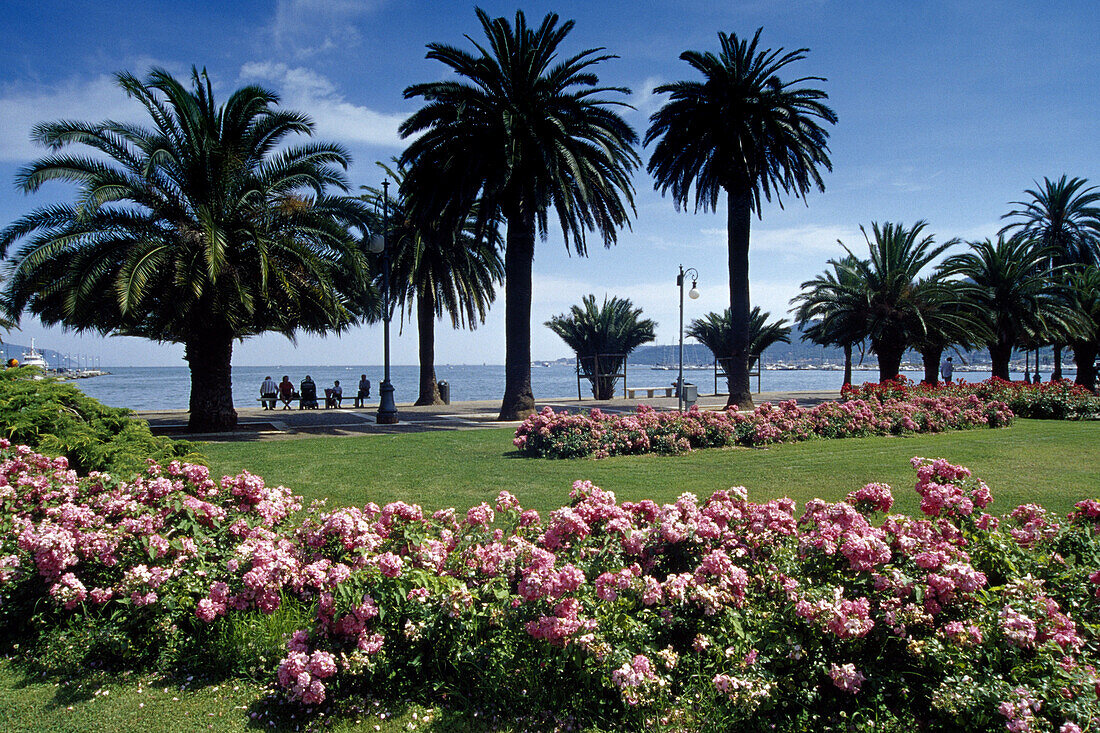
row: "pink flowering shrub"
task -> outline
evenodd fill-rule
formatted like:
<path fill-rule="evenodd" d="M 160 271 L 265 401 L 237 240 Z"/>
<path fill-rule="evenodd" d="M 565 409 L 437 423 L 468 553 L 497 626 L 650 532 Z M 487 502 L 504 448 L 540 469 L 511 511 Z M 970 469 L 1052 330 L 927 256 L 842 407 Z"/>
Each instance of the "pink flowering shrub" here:
<path fill-rule="evenodd" d="M 953 382 L 935 384 L 915 383 L 902 375 L 896 379 L 880 383 L 866 383 L 859 385 L 845 385 L 842 390 L 842 399 L 867 401 L 904 400 L 920 397 L 945 397 L 968 398 L 973 396 L 982 401 L 1004 402 L 1017 417 L 1045 419 L 1089 419 L 1100 416 L 1100 398 L 1086 388 L 1066 380 L 1036 384 L 1007 381 L 994 377 L 979 383 L 970 383 L 961 378 Z"/>
<path fill-rule="evenodd" d="M 812 439 L 931 432 L 987 426 L 1000 427 L 1010 424 L 1013 414 L 1003 403 L 971 396 L 961 397 L 952 396 L 822 403 L 811 408 L 799 408 L 793 400 L 774 405 L 765 402 L 750 413 L 702 411 L 695 407 L 686 412 L 660 412 L 641 404 L 633 414 L 608 415 L 595 408 L 588 415 L 556 412 L 549 406 L 527 418 L 516 432 L 513 444 L 524 455 L 554 458 L 598 457 L 650 453 L 680 454 L 694 449 L 735 445 L 755 446 Z"/>
<path fill-rule="evenodd" d="M 20 647 L 30 653 L 77 620 L 121 618 L 132 641 L 157 650 L 182 632 L 200 646 L 252 618 L 300 611 L 264 671 L 286 698 L 308 710 L 363 693 L 469 704 L 506 715 L 522 706 L 606 729 L 846 730 L 872 719 L 878 729 L 951 730 L 1090 730 L 1100 723 L 1096 628 L 1100 628 L 1100 502 L 1085 499 L 1061 522 L 1027 504 L 997 522 L 987 513 L 991 490 L 965 468 L 942 460 L 913 459 L 922 516 L 892 515 L 893 489 L 877 482 L 853 490 L 845 502 L 810 501 L 800 510 L 789 498 L 753 503 L 743 488 L 722 489 L 703 499 L 687 492 L 673 502 L 625 501 L 585 480 L 574 483 L 570 504 L 540 517 L 507 491 L 466 511 L 426 512 L 404 503 L 301 512 L 299 500 L 249 474 L 215 481 L 200 467 L 173 464 L 128 483 L 75 475 L 60 461 L 0 442 L 0 619 L 7 635 L 35 628 L 40 644 Z"/>

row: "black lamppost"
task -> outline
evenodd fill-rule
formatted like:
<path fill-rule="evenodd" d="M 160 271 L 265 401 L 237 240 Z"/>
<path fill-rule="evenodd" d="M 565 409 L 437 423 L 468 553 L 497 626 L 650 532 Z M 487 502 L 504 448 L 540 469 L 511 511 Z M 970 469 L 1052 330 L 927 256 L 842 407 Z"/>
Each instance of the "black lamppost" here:
<path fill-rule="evenodd" d="M 679 412 L 683 410 L 683 389 L 684 385 L 683 374 L 684 355 L 683 348 L 684 288 L 685 274 L 692 278 L 692 286 L 688 296 L 693 300 L 699 298 L 700 294 L 697 288 L 698 272 L 693 268 L 684 269 L 680 264 L 677 279 L 677 284 L 679 288 L 679 368 L 677 385 L 678 407 Z"/>
<path fill-rule="evenodd" d="M 382 299 L 384 330 L 384 378 L 379 388 L 380 404 L 376 416 L 376 424 L 395 424 L 399 422 L 398 412 L 394 399 L 394 388 L 390 380 L 390 322 L 391 318 L 390 295 L 390 254 L 386 239 L 388 224 L 388 178 L 383 183 L 383 218 L 382 233 L 373 235 L 370 241 L 369 251 L 376 254 L 381 253 L 383 257 L 383 272 Z"/>

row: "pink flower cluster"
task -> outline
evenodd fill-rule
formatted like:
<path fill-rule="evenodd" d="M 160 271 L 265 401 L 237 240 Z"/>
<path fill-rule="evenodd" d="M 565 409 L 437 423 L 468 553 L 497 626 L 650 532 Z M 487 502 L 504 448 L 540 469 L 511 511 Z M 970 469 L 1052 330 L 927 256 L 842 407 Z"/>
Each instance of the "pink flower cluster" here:
<path fill-rule="evenodd" d="M 513 444 L 525 455 L 554 458 L 595 457 L 648 453 L 682 453 L 693 449 L 733 445 L 754 446 L 811 439 L 942 431 L 982 426 L 997 427 L 1011 423 L 1012 414 L 1003 403 L 970 397 L 916 397 L 906 400 L 825 402 L 808 409 L 798 407 L 793 400 L 774 405 L 765 402 L 750 413 L 704 411 L 694 407 L 686 412 L 659 412 L 640 404 L 634 414 L 607 415 L 595 408 L 587 415 L 556 412 L 549 406 L 526 419 L 516 432 Z"/>
<path fill-rule="evenodd" d="M 118 613 L 193 613 L 201 632 L 243 612 L 273 613 L 286 596 L 315 611 L 312 622 L 292 635 L 273 677 L 289 699 L 316 706 L 357 675 L 457 674 L 458 660 L 508 658 L 521 676 L 568 669 L 622 701 L 624 710 L 662 704 L 683 707 L 691 700 L 675 697 L 708 679 L 730 721 L 750 721 L 773 690 L 811 683 L 841 709 L 880 704 L 886 680 L 903 680 L 917 689 L 954 668 L 1016 681 L 1060 664 L 1059 690 L 1027 698 L 1005 692 L 959 724 L 986 719 L 997 711 L 1019 729 L 1085 724 L 1100 713 L 1095 692 L 1095 623 L 1100 602 L 1078 588 L 1086 575 L 1100 585 L 1100 569 L 1073 566 L 1074 557 L 1052 560 L 1057 543 L 1069 536 L 1080 558 L 1096 558 L 1100 540 L 1093 528 L 1100 503 L 1081 502 L 1064 528 L 1050 522 L 1037 507 L 1021 506 L 1000 529 L 989 515 L 976 516 L 992 499 L 989 489 L 966 469 L 942 460 L 913 459 L 923 516 L 892 515 L 893 491 L 876 482 L 851 492 L 845 502 L 808 501 L 800 513 L 790 498 L 754 503 L 742 487 L 719 490 L 704 499 L 687 492 L 671 502 L 624 501 L 586 480 L 573 483 L 569 504 L 540 517 L 506 491 L 464 512 L 444 510 L 431 514 L 404 502 L 294 514 L 301 503 L 283 489 L 267 491 L 259 477 L 247 474 L 215 483 L 202 468 L 173 463 L 131 483 L 74 475 L 62 463 L 24 451 L 0 449 L 0 504 L 9 528 L 0 537 L 0 594 L 42 583 L 52 614 L 79 613 L 89 604 L 113 604 Z M 1064 572 L 1064 584 L 1015 572 L 1008 559 L 1035 571 Z M 1070 699 L 1085 712 L 1075 712 L 1058 701 Z"/>

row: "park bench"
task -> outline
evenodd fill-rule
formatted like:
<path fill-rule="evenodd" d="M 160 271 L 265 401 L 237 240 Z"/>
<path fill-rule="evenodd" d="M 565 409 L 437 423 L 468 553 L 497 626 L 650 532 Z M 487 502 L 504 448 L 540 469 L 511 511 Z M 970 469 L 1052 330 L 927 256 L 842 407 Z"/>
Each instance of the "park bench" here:
<path fill-rule="evenodd" d="M 675 386 L 669 386 L 667 387 L 640 387 L 626 388 L 627 399 L 635 399 L 637 392 L 646 392 L 646 397 L 651 398 L 658 392 L 663 392 L 665 397 L 672 397 L 675 393 Z"/>

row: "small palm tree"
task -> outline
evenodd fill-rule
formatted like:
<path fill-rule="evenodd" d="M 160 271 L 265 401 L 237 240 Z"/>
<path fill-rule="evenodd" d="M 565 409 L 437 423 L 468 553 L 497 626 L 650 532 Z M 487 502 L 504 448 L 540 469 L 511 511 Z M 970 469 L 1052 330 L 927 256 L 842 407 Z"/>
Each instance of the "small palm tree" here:
<path fill-rule="evenodd" d="M 624 103 L 605 96 L 629 94 L 626 88 L 600 87 L 593 67 L 614 57 L 594 48 L 560 60 L 557 54 L 575 22 L 560 23 L 557 14 L 548 14 L 538 28 L 528 28 L 524 14 L 517 10 L 514 25 L 476 9 L 488 45 L 475 44 L 476 55 L 445 44 L 429 44 L 428 58 L 442 62 L 462 78 L 415 85 L 405 89 L 405 98 L 422 97 L 427 103 L 401 125 L 402 136 L 415 138 L 400 160 L 408 166 L 407 188 L 430 212 L 467 211 L 480 200 L 482 223 L 501 217 L 506 223 L 505 276 L 506 380 L 499 420 L 521 419 L 535 410 L 530 378 L 530 325 L 534 247 L 537 232 L 546 238 L 551 210 L 561 227 L 567 247 L 583 256 L 586 252 L 586 232 L 597 232 L 609 248 L 633 211 L 632 171 L 640 161 L 633 148 L 637 135 L 613 108 Z"/>
<path fill-rule="evenodd" d="M 556 334 L 577 354 L 584 377 L 591 382 L 594 397 L 599 400 L 613 399 L 618 374 L 625 364 L 626 356 L 639 346 L 654 340 L 656 323 L 649 319 L 641 319 L 642 310 L 634 307 L 629 299 L 605 298 L 602 306 L 597 306 L 594 294 L 583 296 L 581 305 L 572 307 L 569 313 L 555 316 L 544 324 Z"/>
<path fill-rule="evenodd" d="M 379 163 L 380 167 L 398 184 L 398 196 L 388 202 L 389 214 L 386 242 L 391 249 L 391 292 L 398 309 L 411 316 L 415 304 L 417 321 L 420 368 L 419 391 L 416 405 L 442 404 L 434 367 L 435 356 L 434 345 L 435 321 L 448 314 L 453 328 L 476 328 L 478 322 L 483 323 L 495 296 L 495 288 L 503 281 L 503 262 L 499 254 L 500 238 L 495 228 L 491 228 L 481 238 L 473 235 L 477 214 L 476 208 L 461 219 L 457 225 L 444 226 L 440 220 L 421 215 L 409 203 L 405 187 L 405 171 L 399 167 L 395 169 Z M 363 187 L 367 192 L 363 198 L 373 202 L 381 202 L 382 192 L 370 187 Z M 379 221 L 372 228 L 381 228 L 383 223 Z"/>
<path fill-rule="evenodd" d="M 993 376 L 1008 380 L 1011 352 L 1014 347 L 1041 341 L 1052 328 L 1076 334 L 1083 330 L 1084 321 L 1066 302 L 1067 291 L 1065 285 L 1051 278 L 1046 266 L 1052 254 L 1047 250 L 1034 247 L 1031 242 L 1022 237 L 1007 239 L 1000 235 L 996 242 L 989 240 L 968 243 L 971 251 L 955 255 L 945 260 L 941 268 L 942 274 L 962 277 L 958 286 L 963 297 L 969 301 L 975 323 L 981 324 L 992 361 Z"/>
<path fill-rule="evenodd" d="M 1056 183 L 1045 177 L 1042 185 L 1025 191 L 1030 198 L 1026 201 L 1010 202 L 1016 207 L 1001 219 L 1015 219 L 1000 230 L 1000 234 L 1014 233 L 1033 241 L 1037 246 L 1047 248 L 1051 252 L 1050 267 L 1100 264 L 1100 189 L 1094 186 L 1087 187 L 1087 179 L 1075 178 L 1068 180 L 1065 174 Z M 1061 356 L 1063 339 L 1053 333 L 1054 339 L 1054 367 L 1052 379 L 1062 379 Z"/>
<path fill-rule="evenodd" d="M 729 406 L 752 407 L 748 375 L 750 356 L 748 328 L 750 321 L 748 258 L 751 214 L 761 214 L 763 201 L 775 197 L 782 206 L 781 191 L 801 198 L 813 188 L 824 190 L 819 168 L 831 170 L 825 124 L 835 124 L 837 116 L 825 103 L 828 94 L 804 83 L 825 80 L 820 77 L 803 77 L 784 82 L 777 75 L 804 58 L 809 49 L 790 51 L 757 48 L 762 28 L 749 41 L 719 32 L 720 54 L 685 51 L 679 56 L 705 77 L 702 81 L 680 81 L 657 87 L 655 91 L 670 98 L 651 118 L 644 145 L 656 142 L 647 170 L 653 175 L 655 188 L 663 194 L 670 190 L 677 209 L 687 206 L 690 190 L 695 186 L 695 209 L 717 211 L 720 193 L 726 193 L 729 282 L 733 332 Z"/>
<path fill-rule="evenodd" d="M 797 306 L 794 317 L 802 330 L 802 340 L 808 340 L 823 346 L 840 346 L 844 353 L 844 385 L 851 384 L 853 348 L 867 337 L 865 294 L 859 284 L 855 256 L 850 255 L 838 261 L 829 261 L 833 271 L 827 271 L 811 280 L 803 282 L 800 287 L 802 292 L 790 301 Z"/>
<path fill-rule="evenodd" d="M 735 335 L 730 309 L 726 309 L 722 314 L 711 312 L 699 319 L 693 320 L 685 332 L 686 337 L 694 338 L 708 347 L 718 361 L 728 381 L 736 368 L 730 356 L 733 352 Z M 748 323 L 750 367 L 759 360 L 764 350 L 776 343 L 790 343 L 790 329 L 785 318 L 769 323 L 770 312 L 762 312 L 759 307 L 753 307 Z"/>
<path fill-rule="evenodd" d="M 870 260 L 859 260 L 845 247 L 852 259 L 845 264 L 834 263 L 846 272 L 847 281 L 842 296 L 857 312 L 865 327 L 871 348 L 878 358 L 880 381 L 897 378 L 904 351 L 927 338 L 929 330 L 922 311 L 927 291 L 935 286 L 935 279 L 919 279 L 921 271 L 948 248 L 955 245 L 956 239 L 936 246 L 932 235 L 921 236 L 928 223 L 919 220 L 909 229 L 900 224 L 888 222 L 880 226 L 877 222 L 872 224 L 873 240 L 861 226 L 870 254 Z"/>
<path fill-rule="evenodd" d="M 1070 274 L 1068 280 L 1070 305 L 1085 321 L 1083 330 L 1068 343 L 1073 350 L 1077 372 L 1075 382 L 1093 391 L 1097 391 L 1097 373 L 1096 362 L 1100 349 L 1100 267 L 1085 266 Z"/>
<path fill-rule="evenodd" d="M 207 73 L 193 69 L 190 90 L 162 69 L 153 69 L 144 82 L 126 72 L 117 76 L 119 87 L 147 109 L 153 128 L 109 121 L 100 123 L 65 121 L 37 125 L 33 137 L 56 152 L 75 144 L 92 148 L 94 156 L 54 152 L 23 169 L 16 180 L 25 191 L 34 192 L 49 180 L 74 182 L 80 189 L 75 203 L 44 206 L 0 231 L 0 256 L 17 240 L 24 240 L 12 261 L 4 297 L 10 317 L 28 309 L 44 323 L 183 344 L 191 374 L 190 429 L 200 431 L 231 429 L 236 423 L 231 384 L 232 342 L 271 330 L 293 337 L 298 330 L 316 333 L 343 330 L 364 317 L 365 264 L 351 230 L 362 226 L 366 212 L 360 201 L 340 195 L 347 190 L 344 149 L 320 142 L 282 148 L 288 136 L 311 133 L 314 124 L 303 114 L 277 109 L 278 96 L 251 85 L 235 91 L 222 106 L 216 104 Z"/>

